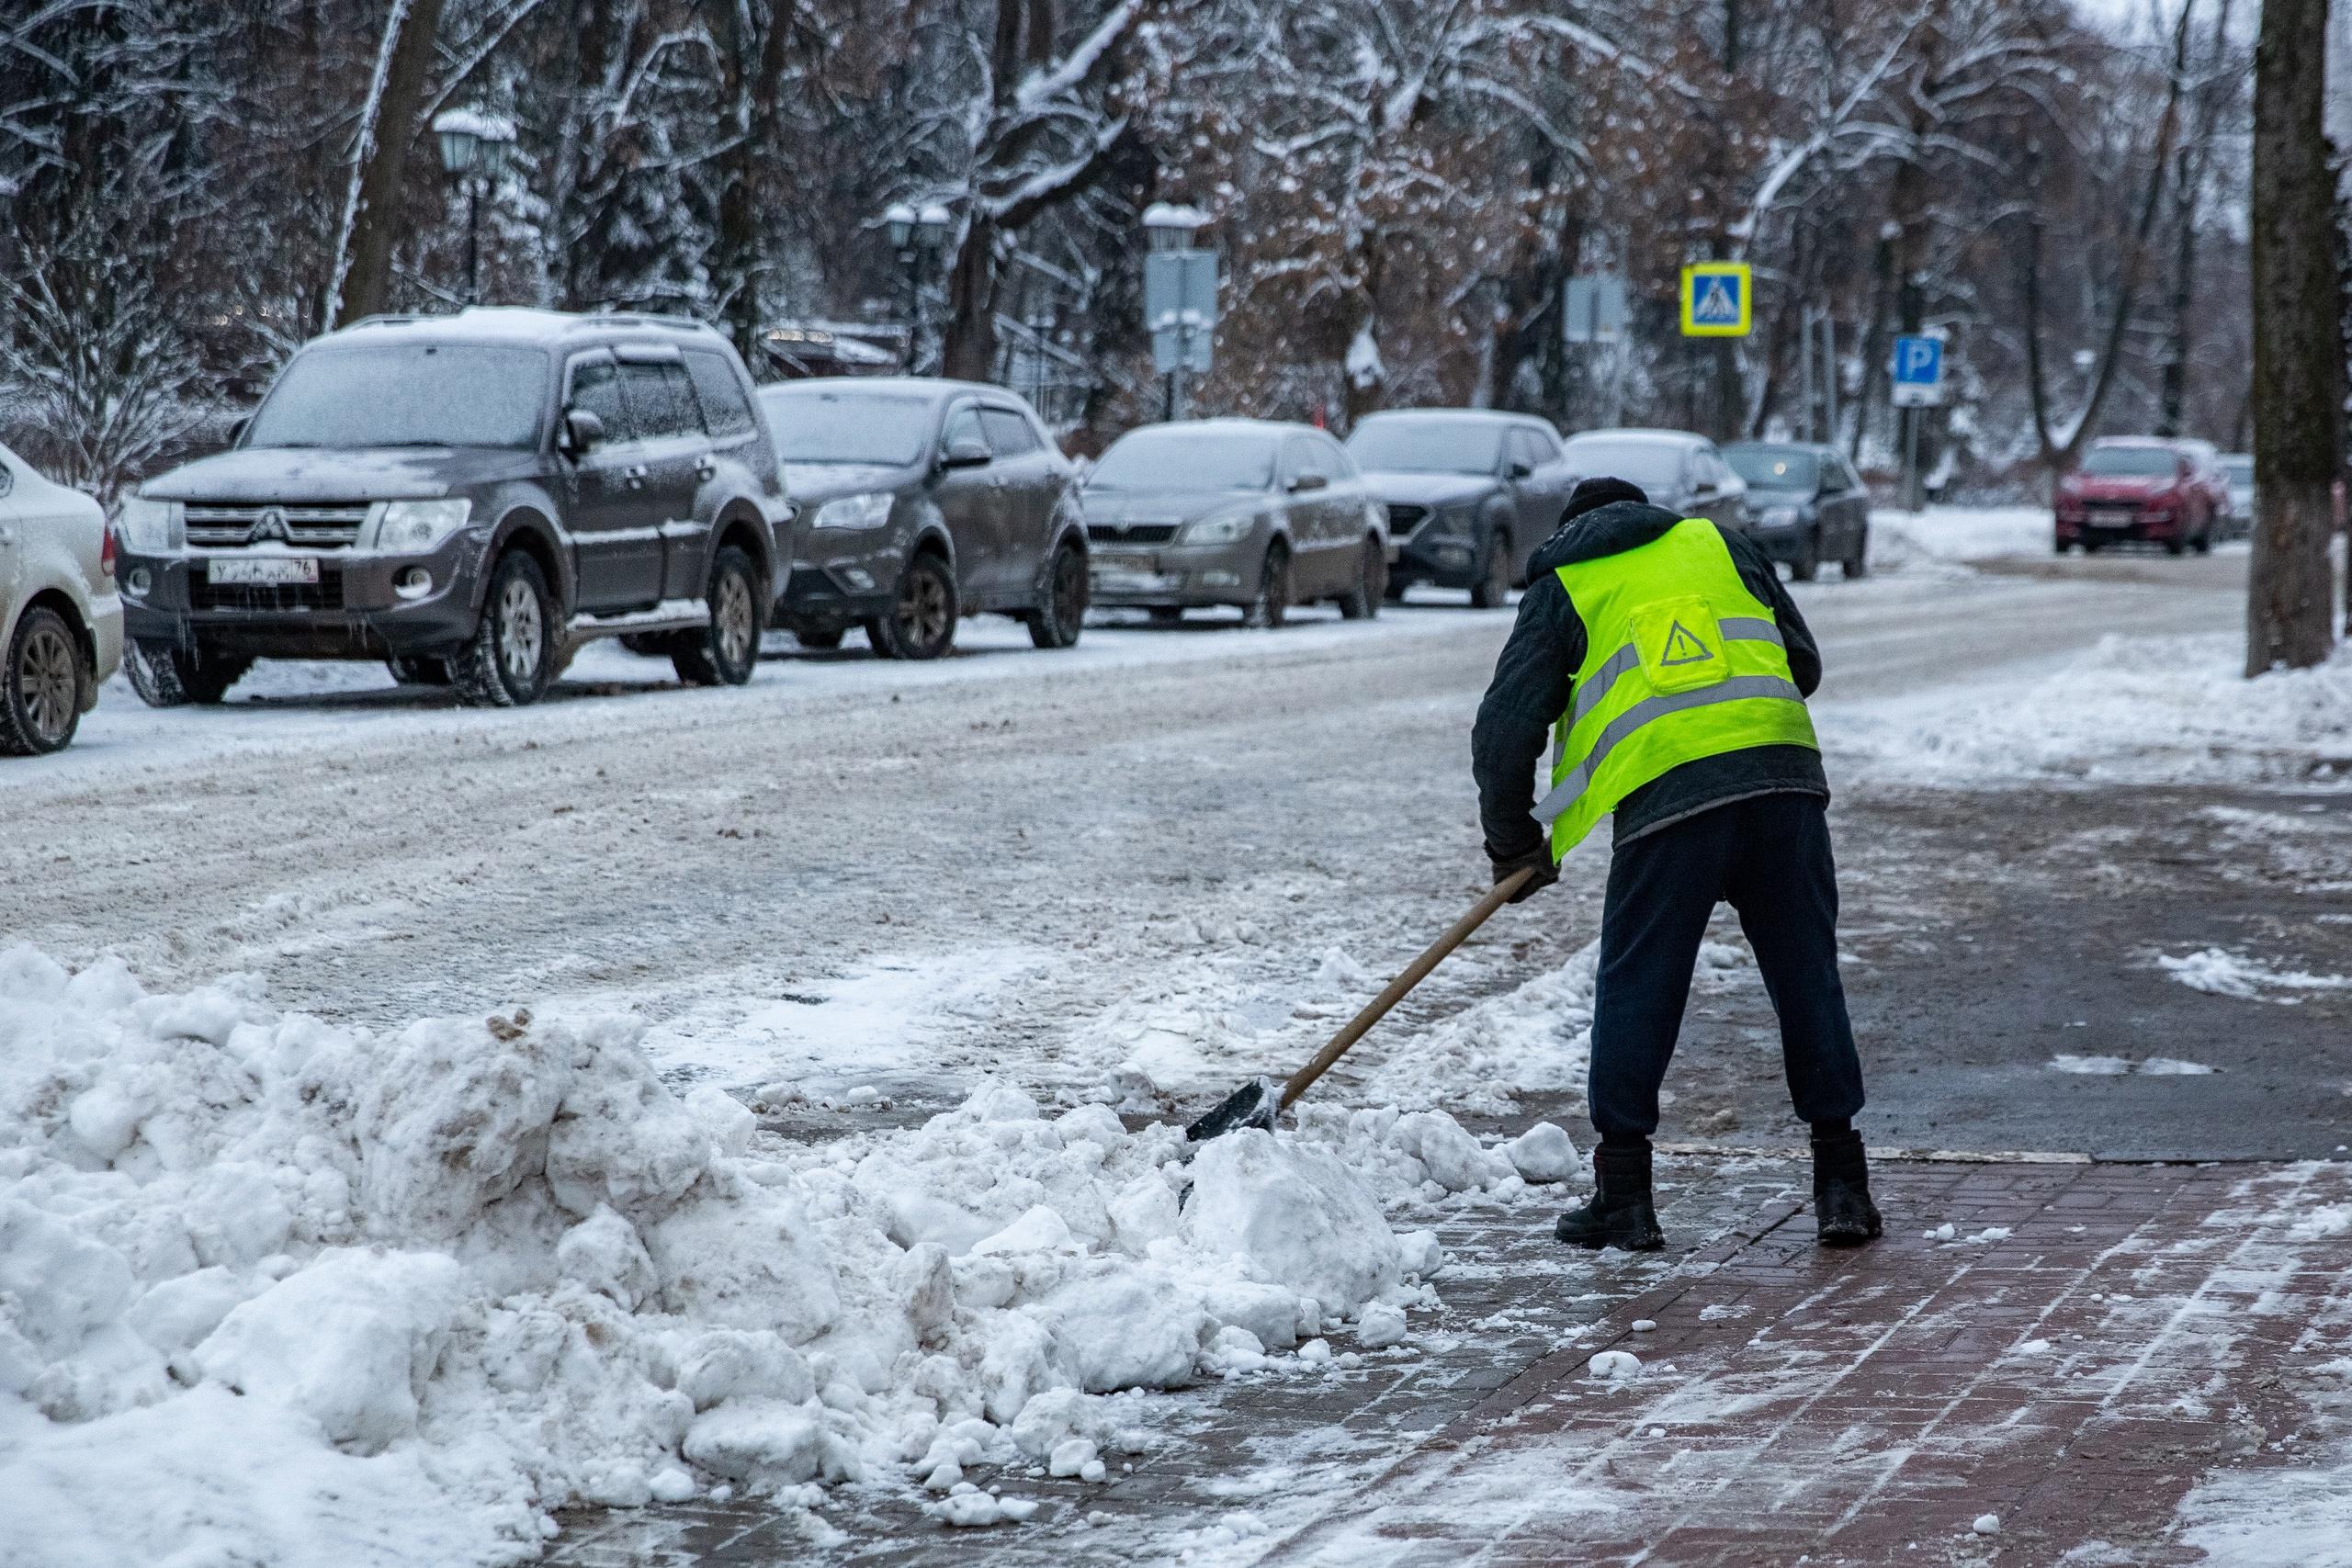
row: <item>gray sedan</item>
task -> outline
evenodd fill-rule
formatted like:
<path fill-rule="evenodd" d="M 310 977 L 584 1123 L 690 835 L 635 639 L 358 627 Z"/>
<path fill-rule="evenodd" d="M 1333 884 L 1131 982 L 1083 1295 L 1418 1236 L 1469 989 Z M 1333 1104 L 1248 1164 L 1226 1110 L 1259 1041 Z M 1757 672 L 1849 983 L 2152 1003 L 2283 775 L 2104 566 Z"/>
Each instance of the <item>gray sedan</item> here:
<path fill-rule="evenodd" d="M 1329 598 L 1349 619 L 1376 615 L 1387 581 L 1386 524 L 1345 449 L 1325 433 L 1307 425 L 1249 420 L 1213 420 L 1153 425 L 1131 432 L 1112 446 L 1088 477 L 1082 493 L 1091 554 L 1093 603 L 1147 608 L 1156 621 L 1175 622 L 1188 607 L 1238 605 L 1251 626 L 1280 626 L 1291 605 Z"/>

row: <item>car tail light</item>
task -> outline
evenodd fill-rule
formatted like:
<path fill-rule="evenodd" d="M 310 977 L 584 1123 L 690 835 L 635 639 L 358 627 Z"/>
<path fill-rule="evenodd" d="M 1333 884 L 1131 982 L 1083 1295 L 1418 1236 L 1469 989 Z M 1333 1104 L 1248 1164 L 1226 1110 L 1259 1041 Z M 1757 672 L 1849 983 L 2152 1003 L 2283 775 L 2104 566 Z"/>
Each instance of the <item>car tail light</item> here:
<path fill-rule="evenodd" d="M 119 550 L 117 536 L 114 528 L 109 525 L 102 529 L 102 542 L 99 561 L 99 570 L 102 576 L 110 578 L 115 574 Z"/>

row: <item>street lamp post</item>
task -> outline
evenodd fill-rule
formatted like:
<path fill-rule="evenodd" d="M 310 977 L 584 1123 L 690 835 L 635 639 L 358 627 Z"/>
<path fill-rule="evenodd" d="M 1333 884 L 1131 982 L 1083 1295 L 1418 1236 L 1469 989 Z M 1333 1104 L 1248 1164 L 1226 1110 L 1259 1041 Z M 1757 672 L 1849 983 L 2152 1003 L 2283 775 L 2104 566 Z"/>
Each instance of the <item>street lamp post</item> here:
<path fill-rule="evenodd" d="M 946 206 L 933 201 L 919 208 L 901 200 L 887 209 L 883 219 L 886 231 L 903 270 L 908 297 L 908 335 L 902 367 L 910 374 L 918 364 L 924 320 L 922 291 L 926 264 L 935 258 L 944 247 L 954 220 Z"/>
<path fill-rule="evenodd" d="M 469 304 L 481 303 L 479 209 L 516 139 L 513 125 L 503 118 L 470 109 L 446 110 L 432 122 L 444 171 L 464 189 L 468 205 L 467 299 Z"/>

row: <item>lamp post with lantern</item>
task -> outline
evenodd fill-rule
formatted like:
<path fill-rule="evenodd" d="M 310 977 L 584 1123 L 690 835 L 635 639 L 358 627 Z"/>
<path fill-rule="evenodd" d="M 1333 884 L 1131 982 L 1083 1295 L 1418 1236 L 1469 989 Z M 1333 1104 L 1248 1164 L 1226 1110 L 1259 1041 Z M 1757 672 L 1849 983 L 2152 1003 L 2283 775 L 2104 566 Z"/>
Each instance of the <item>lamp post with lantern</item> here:
<path fill-rule="evenodd" d="M 924 275 L 944 247 L 954 219 L 946 206 L 933 201 L 919 208 L 904 201 L 892 204 L 884 213 L 884 228 L 903 270 L 908 298 L 908 335 L 902 367 L 911 374 L 919 362 L 924 318 L 922 297 Z"/>
<path fill-rule="evenodd" d="M 503 118 L 471 109 L 454 109 L 435 117 L 433 127 L 444 172 L 460 186 L 467 197 L 467 298 L 469 304 L 481 303 L 480 207 L 503 166 L 516 139 L 513 125 Z"/>

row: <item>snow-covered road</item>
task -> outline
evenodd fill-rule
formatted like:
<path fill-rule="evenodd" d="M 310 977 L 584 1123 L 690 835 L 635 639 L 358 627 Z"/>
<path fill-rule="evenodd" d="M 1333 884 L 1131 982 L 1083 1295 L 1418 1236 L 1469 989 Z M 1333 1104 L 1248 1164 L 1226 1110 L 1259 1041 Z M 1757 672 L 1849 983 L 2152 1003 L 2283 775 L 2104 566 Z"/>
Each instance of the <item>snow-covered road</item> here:
<path fill-rule="evenodd" d="M 1035 654 L 1010 624 L 967 622 L 969 654 L 935 667 L 886 664 L 857 654 L 775 657 L 743 691 L 684 691 L 609 645 L 582 657 L 560 701 L 525 712 L 466 712 L 352 666 L 267 667 L 226 709 L 148 712 L 115 687 L 69 754 L 0 769 L 0 795 L 17 829 L 0 842 L 0 929 L 72 964 L 112 950 L 153 986 L 256 970 L 281 1004 L 372 1023 L 523 1003 L 632 1008 L 652 1024 L 655 1051 L 682 1077 L 932 1090 L 993 1066 L 1036 1083 L 1090 1081 L 1136 1059 L 1164 1086 L 1214 1083 L 1314 1031 L 1474 897 L 1483 874 L 1466 764 L 1466 728 L 1510 615 L 1419 601 L 1363 626 L 1323 617 L 1279 632 L 1095 626 L 1073 654 Z M 2041 562 L 1982 574 L 1918 558 L 1903 572 L 1798 589 L 1828 655 L 1822 713 L 1832 739 L 1848 717 L 1883 750 L 1890 725 L 2041 677 L 2109 634 L 2225 633 L 2237 618 L 2243 558 Z M 1473 945 L 1420 1001 L 1424 1017 L 1500 987 L 1526 959 L 1565 961 L 1590 934 L 1520 926 L 1516 949 Z"/>

